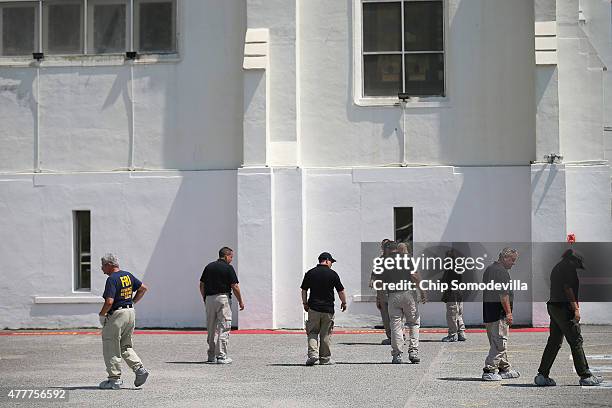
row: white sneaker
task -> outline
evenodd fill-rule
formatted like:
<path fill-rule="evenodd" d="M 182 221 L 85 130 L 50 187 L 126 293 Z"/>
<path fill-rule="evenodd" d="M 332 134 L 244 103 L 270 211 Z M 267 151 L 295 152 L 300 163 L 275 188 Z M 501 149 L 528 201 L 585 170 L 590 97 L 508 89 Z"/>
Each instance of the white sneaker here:
<path fill-rule="evenodd" d="M 501 381 L 502 379 L 502 378 L 499 374 L 495 373 L 484 372 L 482 375 L 482 380 L 487 381 Z"/>
<path fill-rule="evenodd" d="M 230 364 L 234 361 L 231 358 L 227 357 L 223 358 L 217 358 L 216 363 L 219 364 Z"/>
<path fill-rule="evenodd" d="M 121 385 L 123 385 L 123 381 L 120 379 L 107 379 L 99 384 L 99 388 L 102 389 L 108 389 L 117 390 L 121 388 Z"/>
<path fill-rule="evenodd" d="M 517 371 L 513 369 L 508 369 L 510 370 L 503 370 L 505 371 L 500 370 L 499 373 L 502 379 L 515 379 L 520 377 L 520 373 Z"/>

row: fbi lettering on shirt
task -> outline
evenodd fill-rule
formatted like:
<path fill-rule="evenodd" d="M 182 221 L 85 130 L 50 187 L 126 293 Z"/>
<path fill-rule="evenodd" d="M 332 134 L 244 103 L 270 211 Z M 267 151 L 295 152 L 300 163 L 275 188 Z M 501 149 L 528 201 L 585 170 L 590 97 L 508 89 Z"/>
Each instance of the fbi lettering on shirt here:
<path fill-rule="evenodd" d="M 129 276 L 125 275 L 126 276 L 121 276 L 120 279 L 122 287 L 120 293 L 120 297 L 127 300 L 132 298 L 132 284 L 131 280 Z"/>

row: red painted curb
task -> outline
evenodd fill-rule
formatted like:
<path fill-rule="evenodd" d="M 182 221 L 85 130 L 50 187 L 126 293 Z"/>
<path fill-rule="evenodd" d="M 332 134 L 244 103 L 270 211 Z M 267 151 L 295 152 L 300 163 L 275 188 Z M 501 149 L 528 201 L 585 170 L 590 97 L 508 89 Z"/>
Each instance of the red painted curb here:
<path fill-rule="evenodd" d="M 0 336 L 41 336 L 64 335 L 99 335 L 101 331 L 5 331 L 0 331 Z M 272 335 L 303 335 L 305 330 L 283 330 L 261 329 L 249 329 L 247 330 L 234 330 L 230 333 L 238 335 L 259 335 L 263 334 Z M 205 331 L 151 330 L 136 330 L 134 334 L 141 335 L 202 335 L 208 333 Z M 372 329 L 365 329 L 361 330 L 357 329 L 355 330 L 335 330 L 334 334 L 340 335 L 347 334 L 369 334 L 384 333 L 384 330 Z M 509 330 L 514 333 L 531 333 L 548 332 L 549 328 L 518 328 Z M 443 334 L 447 333 L 447 329 L 421 329 L 419 333 L 426 334 Z M 485 329 L 467 329 L 466 333 L 486 333 Z"/>

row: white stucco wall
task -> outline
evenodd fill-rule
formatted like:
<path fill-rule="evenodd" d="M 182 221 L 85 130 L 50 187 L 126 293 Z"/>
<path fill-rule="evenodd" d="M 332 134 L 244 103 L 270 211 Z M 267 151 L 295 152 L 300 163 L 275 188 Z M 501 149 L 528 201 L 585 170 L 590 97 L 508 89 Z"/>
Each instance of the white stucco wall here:
<path fill-rule="evenodd" d="M 246 21 L 246 5 L 245 1 L 183 0 L 179 2 L 179 57 L 169 61 L 149 64 L 125 62 L 121 56 L 104 58 L 72 57 L 43 61 L 40 69 L 23 66 L 0 66 L 0 172 L 31 171 L 35 168 L 36 134 L 39 138 L 40 166 L 43 171 L 108 171 L 127 168 L 131 163 L 135 168 L 196 170 L 205 169 L 236 169 L 242 162 L 242 53 Z M 130 138 L 134 139 L 134 162 L 130 162 Z"/>
<path fill-rule="evenodd" d="M 306 190 L 305 264 L 307 268 L 314 266 L 318 254 L 324 250 L 331 252 L 338 261 L 333 267 L 340 275 L 349 296 L 349 311 L 336 314 L 337 324 L 351 326 L 378 323 L 380 318 L 373 302 L 355 302 L 355 295 L 361 295 L 361 242 L 380 242 L 381 238 L 393 238 L 393 207 L 413 207 L 415 242 L 462 241 L 503 242 L 528 242 L 530 238 L 530 198 L 529 167 L 465 168 L 441 167 L 424 168 L 331 170 L 327 169 L 307 169 Z M 445 325 L 444 306 L 438 302 L 421 307 L 422 326 Z M 479 325 L 482 321 L 482 303 L 466 304 L 466 323 Z M 531 310 L 529 304 L 516 304 L 516 321 L 525 324 L 531 322 Z"/>
<path fill-rule="evenodd" d="M 137 308 L 138 326 L 169 327 L 205 326 L 203 307 L 197 283 L 204 265 L 217 258 L 217 251 L 224 245 L 236 248 L 236 171 L 202 171 L 202 172 L 118 173 L 63 175 L 20 175 L 0 177 L 0 235 L 2 260 L 0 291 L 0 328 L 49 328 L 98 326 L 97 317 L 101 304 L 67 304 L 66 298 L 54 304 L 34 304 L 34 297 L 95 297 L 100 303 L 106 277 L 100 271 L 99 258 L 110 250 L 118 255 L 122 268 L 130 271 L 149 286 L 149 291 Z M 73 210 L 91 210 L 92 280 L 91 294 L 73 292 L 73 225 L 72 214 Z"/>
<path fill-rule="evenodd" d="M 408 108 L 406 122 L 408 162 L 412 163 L 451 164 L 526 164 L 535 158 L 534 40 L 534 6 L 532 1 L 472 0 L 448 0 L 447 7 L 446 66 L 447 70 L 448 100 L 441 108 Z M 402 162 L 401 138 L 402 110 L 398 107 L 357 107 L 353 100 L 354 53 L 353 40 L 356 34 L 353 7 L 359 7 L 359 0 L 334 2 L 313 0 L 299 2 L 299 38 L 305 39 L 299 45 L 299 85 L 300 141 L 303 166 L 374 166 Z M 271 69 L 273 74 L 286 68 L 273 62 Z M 260 10 L 249 8 L 249 19 Z"/>

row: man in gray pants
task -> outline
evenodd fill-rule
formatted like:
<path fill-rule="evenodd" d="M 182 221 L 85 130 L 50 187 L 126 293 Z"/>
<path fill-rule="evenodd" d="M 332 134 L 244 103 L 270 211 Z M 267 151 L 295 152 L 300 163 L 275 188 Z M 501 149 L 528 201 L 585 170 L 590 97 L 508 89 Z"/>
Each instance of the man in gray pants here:
<path fill-rule="evenodd" d="M 200 291 L 205 303 L 207 319 L 208 363 L 227 364 L 232 363 L 232 359 L 227 356 L 227 351 L 232 315 L 230 304 L 232 290 L 238 301 L 240 310 L 244 310 L 244 304 L 235 270 L 231 265 L 233 258 L 233 250 L 227 247 L 219 249 L 219 259 L 207 265 L 200 278 Z"/>

